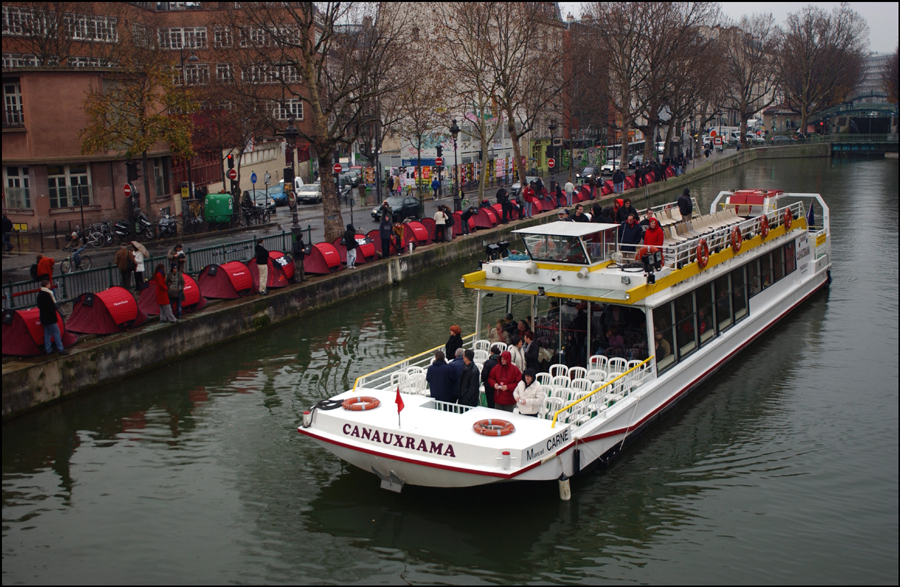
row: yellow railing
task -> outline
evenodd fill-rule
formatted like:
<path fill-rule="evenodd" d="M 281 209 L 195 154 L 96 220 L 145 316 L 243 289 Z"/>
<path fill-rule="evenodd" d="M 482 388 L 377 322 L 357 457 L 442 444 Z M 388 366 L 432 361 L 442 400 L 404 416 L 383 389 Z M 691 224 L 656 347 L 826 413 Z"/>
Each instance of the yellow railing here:
<path fill-rule="evenodd" d="M 655 356 L 652 356 L 611 380 L 605 383 L 600 387 L 594 390 L 584 397 L 571 403 L 556 411 L 552 421 L 551 428 L 555 428 L 558 416 L 563 412 L 571 408 L 577 404 L 586 400 L 595 394 L 601 391 L 632 372 L 642 367 L 655 358 Z"/>
<path fill-rule="evenodd" d="M 359 383 L 359 381 L 368 377 L 390 369 L 402 364 L 406 363 L 438 350 L 445 346 L 443 344 L 402 360 L 367 374 L 357 377 L 354 383 L 353 390 L 355 393 L 356 388 Z M 470 338 L 474 339 L 475 333 L 463 337 L 464 342 Z M 448 360 L 452 360 L 452 358 L 448 358 Z"/>

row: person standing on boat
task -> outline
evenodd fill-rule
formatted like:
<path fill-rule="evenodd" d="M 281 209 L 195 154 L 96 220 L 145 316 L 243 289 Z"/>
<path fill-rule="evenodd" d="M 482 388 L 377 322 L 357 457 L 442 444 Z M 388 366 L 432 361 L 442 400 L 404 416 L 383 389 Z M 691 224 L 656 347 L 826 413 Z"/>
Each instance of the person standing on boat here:
<path fill-rule="evenodd" d="M 480 402 L 480 375 L 477 368 L 474 363 L 474 351 L 470 349 L 466 349 L 463 356 L 464 366 L 460 380 L 460 384 L 457 403 L 463 405 L 474 407 L 478 406 Z"/>
<path fill-rule="evenodd" d="M 426 380 L 430 386 L 430 396 L 437 400 L 447 402 L 453 402 L 455 396 L 458 391 L 458 383 L 455 369 L 448 364 L 442 351 L 436 351 L 434 361 L 427 371 Z"/>
<path fill-rule="evenodd" d="M 686 222 L 691 218 L 692 212 L 692 202 L 689 188 L 684 188 L 683 194 L 678 198 L 677 203 L 682 219 Z"/>
<path fill-rule="evenodd" d="M 637 246 L 641 244 L 643 236 L 643 232 L 640 226 L 636 221 L 635 215 L 629 214 L 626 221 L 621 224 L 618 232 L 619 236 L 619 240 L 623 253 L 636 253 Z"/>
<path fill-rule="evenodd" d="M 511 339 L 508 349 L 511 355 L 511 361 L 520 371 L 524 371 L 526 366 L 524 354 L 522 348 L 524 342 L 518 334 L 514 334 Z"/>
<path fill-rule="evenodd" d="M 495 408 L 493 389 L 489 382 L 489 377 L 493 368 L 499 364 L 500 354 L 499 346 L 492 346 L 490 350 L 490 355 L 483 365 L 481 375 L 481 381 L 485 390 L 486 401 L 489 408 Z"/>
<path fill-rule="evenodd" d="M 536 373 L 534 369 L 526 369 L 521 380 L 517 385 L 513 394 L 516 401 L 519 413 L 523 415 L 536 417 L 544 401 L 545 395 L 540 384 L 536 383 Z"/>
<path fill-rule="evenodd" d="M 457 325 L 452 325 L 450 328 L 450 336 L 445 346 L 445 355 L 448 357 L 455 357 L 456 350 L 463 346 L 461 335 L 461 328 Z"/>
<path fill-rule="evenodd" d="M 456 371 L 457 381 L 461 381 L 461 376 L 464 370 L 465 365 L 464 358 L 465 350 L 461 347 L 456 349 L 455 354 L 455 358 L 449 361 L 449 365 Z M 458 394 L 454 394 L 454 399 L 458 398 Z"/>
<path fill-rule="evenodd" d="M 632 200 L 630 198 L 626 198 L 623 203 L 621 207 L 617 210 L 616 215 L 616 222 L 621 224 L 627 220 L 629 214 L 633 214 L 635 218 L 639 218 L 639 214 L 632 204 Z"/>
<path fill-rule="evenodd" d="M 500 364 L 496 365 L 491 371 L 488 382 L 489 388 L 494 390 L 494 401 L 496 409 L 512 412 L 516 405 L 516 401 L 513 395 L 515 389 L 521 379 L 521 372 L 512 362 L 511 354 L 507 351 L 500 354 Z"/>
<path fill-rule="evenodd" d="M 651 215 L 648 219 L 648 229 L 644 232 L 643 239 L 644 245 L 650 247 L 662 247 L 664 243 L 665 235 L 656 218 Z"/>
<path fill-rule="evenodd" d="M 526 367 L 537 371 L 539 368 L 540 345 L 535 339 L 535 334 L 529 329 L 524 335 L 523 355 L 525 359 Z"/>

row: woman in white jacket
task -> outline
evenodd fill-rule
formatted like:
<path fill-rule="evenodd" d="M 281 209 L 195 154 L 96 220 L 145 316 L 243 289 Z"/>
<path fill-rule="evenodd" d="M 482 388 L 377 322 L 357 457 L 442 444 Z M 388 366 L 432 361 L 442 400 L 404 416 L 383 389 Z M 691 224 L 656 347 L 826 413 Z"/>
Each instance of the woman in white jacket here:
<path fill-rule="evenodd" d="M 542 387 L 536 380 L 536 372 L 532 369 L 526 369 L 522 379 L 518 384 L 513 394 L 520 414 L 530 416 L 537 416 L 545 397 Z"/>

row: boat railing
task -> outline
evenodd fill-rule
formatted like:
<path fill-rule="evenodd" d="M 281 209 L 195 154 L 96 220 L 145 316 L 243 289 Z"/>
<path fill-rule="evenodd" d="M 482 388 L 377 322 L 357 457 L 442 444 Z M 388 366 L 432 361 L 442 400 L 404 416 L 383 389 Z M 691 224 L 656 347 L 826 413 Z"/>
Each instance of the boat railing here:
<path fill-rule="evenodd" d="M 420 389 L 415 389 L 411 386 L 414 382 L 410 380 L 409 367 L 416 367 L 425 372 L 433 359 L 433 353 L 446 345 L 442 344 L 367 374 L 361 376 L 356 379 L 353 388 L 354 392 L 359 385 L 372 389 L 390 389 L 397 385 L 402 392 L 420 392 L 424 390 L 424 380 L 419 384 Z M 463 338 L 464 347 L 472 347 L 475 334 L 473 333 Z M 448 362 L 453 357 L 447 357 Z"/>
<path fill-rule="evenodd" d="M 663 247 L 664 264 L 673 269 L 683 267 L 696 261 L 698 249 L 701 240 L 705 240 L 710 253 L 717 252 L 731 246 L 731 234 L 736 228 L 741 232 L 742 241 L 752 238 L 760 233 L 762 214 L 739 222 L 711 230 L 684 242 L 668 245 Z M 804 217 L 804 203 L 799 201 L 764 214 L 768 219 L 769 231 L 784 225 L 785 210 L 790 210 L 794 220 Z"/>
<path fill-rule="evenodd" d="M 463 405 L 454 403 L 450 403 L 434 399 L 425 403 L 420 407 L 432 409 L 439 411 L 457 414 L 462 414 L 474 408 L 474 406 Z"/>
<path fill-rule="evenodd" d="M 597 417 L 605 416 L 606 409 L 632 393 L 647 381 L 654 379 L 654 374 L 651 361 L 655 360 L 655 356 L 651 356 L 597 388 L 576 399 L 555 412 L 552 419 L 551 428 L 555 428 L 558 419 L 565 422 L 580 426 L 585 424 Z"/>

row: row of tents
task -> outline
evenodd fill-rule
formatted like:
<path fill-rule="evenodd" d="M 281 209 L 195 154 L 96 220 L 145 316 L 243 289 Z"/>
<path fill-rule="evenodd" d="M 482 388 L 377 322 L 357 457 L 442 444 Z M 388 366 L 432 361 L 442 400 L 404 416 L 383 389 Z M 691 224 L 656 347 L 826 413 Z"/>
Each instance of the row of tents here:
<path fill-rule="evenodd" d="M 96 293 L 86 293 L 76 298 L 71 315 L 66 322 L 57 314 L 64 347 L 71 346 L 79 340 L 77 334 L 108 335 L 138 327 L 145 323 L 149 316 L 158 315 L 159 307 L 156 302 L 156 283 L 146 282 L 137 301 L 129 290 L 118 286 Z M 209 299 L 234 299 L 255 294 L 258 290 L 258 268 L 255 262 L 232 261 L 221 265 L 213 264 L 204 268 L 195 280 L 189 275 L 184 275 L 185 282 L 183 312 L 195 312 L 206 307 Z M 2 320 L 2 354 L 16 356 L 30 356 L 43 354 L 43 331 L 37 308 L 21 310 L 4 309 Z M 318 243 L 308 247 L 304 266 L 306 274 L 323 275 L 341 271 L 346 265 L 346 248 L 338 239 L 331 243 Z M 434 243 L 436 224 L 431 218 L 403 223 L 403 236 L 400 240 L 401 251 L 397 251 L 397 244 L 393 238 L 389 250 L 395 255 L 410 246 L 416 247 Z M 294 281 L 294 263 L 292 258 L 279 251 L 269 253 L 267 288 L 285 287 Z M 382 247 L 378 229 L 356 235 L 360 246 L 357 265 L 375 261 Z M 478 208 L 477 213 L 468 219 L 470 231 L 493 228 L 501 222 L 501 205 L 495 204 Z M 545 189 L 544 198 L 533 200 L 533 212 L 537 213 L 558 207 Z M 461 212 L 453 212 L 452 238 L 462 235 Z M 592 199 L 591 188 L 583 185 L 574 198 L 577 203 Z M 613 191 L 612 182 L 607 180 L 599 190 L 606 196 Z M 634 177 L 627 177 L 625 186 L 633 187 Z M 513 207 L 511 220 L 519 218 L 519 211 Z M 670 178 L 675 172 L 669 167 L 667 174 Z M 650 183 L 654 180 L 652 173 L 647 178 Z"/>

